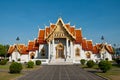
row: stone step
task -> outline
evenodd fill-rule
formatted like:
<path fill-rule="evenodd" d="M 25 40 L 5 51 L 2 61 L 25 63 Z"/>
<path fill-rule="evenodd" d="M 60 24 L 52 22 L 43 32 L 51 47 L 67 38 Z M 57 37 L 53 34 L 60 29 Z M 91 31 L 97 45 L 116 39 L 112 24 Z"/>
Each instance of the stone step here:
<path fill-rule="evenodd" d="M 49 64 L 50 65 L 72 65 L 73 64 L 72 59 L 67 59 L 65 62 L 65 59 L 52 59 Z"/>
<path fill-rule="evenodd" d="M 61 62 L 57 63 L 50 63 L 47 65 L 73 65 L 73 63 L 67 62 Z"/>

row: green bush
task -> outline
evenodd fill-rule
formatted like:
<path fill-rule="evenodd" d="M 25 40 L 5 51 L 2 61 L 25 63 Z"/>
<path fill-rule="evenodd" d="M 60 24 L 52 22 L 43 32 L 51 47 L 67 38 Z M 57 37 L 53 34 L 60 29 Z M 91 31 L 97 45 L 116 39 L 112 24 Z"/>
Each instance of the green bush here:
<path fill-rule="evenodd" d="M 90 68 L 92 68 L 95 64 L 96 63 L 92 60 L 87 61 L 87 64 L 86 65 Z"/>
<path fill-rule="evenodd" d="M 115 61 L 117 64 L 120 64 L 120 58 L 116 58 Z"/>
<path fill-rule="evenodd" d="M 84 65 L 86 61 L 85 59 L 81 59 L 80 62 L 83 66 Z"/>
<path fill-rule="evenodd" d="M 12 73 L 20 73 L 23 68 L 21 63 L 13 62 L 10 66 L 9 69 L 11 74 Z"/>
<path fill-rule="evenodd" d="M 36 65 L 41 65 L 41 61 L 40 60 L 36 60 Z"/>
<path fill-rule="evenodd" d="M 27 68 L 33 68 L 34 66 L 34 62 L 33 61 L 29 61 L 27 64 Z"/>
<path fill-rule="evenodd" d="M 0 65 L 6 65 L 7 61 L 8 60 L 3 59 L 5 60 L 0 61 Z"/>
<path fill-rule="evenodd" d="M 109 61 L 103 60 L 101 61 L 100 61 L 98 65 L 99 67 L 104 73 L 111 69 L 112 65 Z"/>

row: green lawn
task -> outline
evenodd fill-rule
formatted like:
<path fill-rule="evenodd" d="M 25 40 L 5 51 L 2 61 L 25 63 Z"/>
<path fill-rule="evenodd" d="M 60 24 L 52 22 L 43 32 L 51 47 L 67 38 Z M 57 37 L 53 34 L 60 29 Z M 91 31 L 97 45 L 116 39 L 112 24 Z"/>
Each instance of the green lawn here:
<path fill-rule="evenodd" d="M 120 65 L 116 65 L 118 64 L 114 65 L 113 65 L 111 69 L 112 70 L 107 71 L 109 72 L 104 73 L 100 72 L 102 71 L 98 69 L 98 65 L 96 65 L 92 68 L 87 68 L 87 66 L 82 66 L 80 67 L 85 68 L 83 69 L 91 72 L 93 72 L 98 75 L 106 78 L 110 80 L 120 80 Z"/>
<path fill-rule="evenodd" d="M 111 70 L 105 73 L 96 73 L 96 74 L 109 78 L 111 80 L 120 80 L 120 65 L 113 65 Z"/>
<path fill-rule="evenodd" d="M 13 74 L 9 73 L 9 68 L 10 64 L 5 64 L 7 65 L 0 65 L 0 80 L 14 80 L 16 78 L 21 76 L 25 74 L 26 73 L 21 72 L 20 74 Z M 26 68 L 25 64 L 24 66 L 23 64 L 23 70 L 21 71 L 28 71 L 37 69 L 41 67 L 42 66 L 34 66 L 34 68 Z"/>
<path fill-rule="evenodd" d="M 8 70 L 9 69 L 9 65 L 0 65 L 0 69 L 3 69 Z"/>
<path fill-rule="evenodd" d="M 0 80 L 13 80 L 18 77 L 24 75 L 22 74 L 11 74 L 7 72 L 0 72 Z"/>

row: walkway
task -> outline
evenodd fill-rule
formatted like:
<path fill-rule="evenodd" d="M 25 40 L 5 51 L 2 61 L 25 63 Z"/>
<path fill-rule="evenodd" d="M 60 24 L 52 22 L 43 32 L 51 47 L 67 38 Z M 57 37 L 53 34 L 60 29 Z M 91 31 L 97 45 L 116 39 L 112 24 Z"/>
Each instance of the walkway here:
<path fill-rule="evenodd" d="M 30 72 L 24 76 L 21 77 L 17 80 L 106 80 L 92 73 L 86 71 L 82 69 L 78 66 L 74 65 L 44 65 L 41 69 L 35 70 Z"/>

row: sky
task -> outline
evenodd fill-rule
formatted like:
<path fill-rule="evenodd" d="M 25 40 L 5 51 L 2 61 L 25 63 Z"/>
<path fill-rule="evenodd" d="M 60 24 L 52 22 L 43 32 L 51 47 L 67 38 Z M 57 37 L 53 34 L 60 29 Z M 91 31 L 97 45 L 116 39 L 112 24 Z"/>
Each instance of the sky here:
<path fill-rule="evenodd" d="M 44 29 L 46 24 L 47 27 L 48 25 L 49 27 L 50 23 L 56 23 L 59 17 L 60 17 L 63 19 L 64 23 L 69 23 L 70 21 L 71 26 L 75 25 L 77 29 L 78 28 L 82 28 L 82 33 L 83 37 L 87 38 L 88 40 L 92 40 L 93 42 L 93 44 L 102 42 L 101 40 L 101 36 L 103 35 L 106 42 L 110 44 L 118 44 L 119 47 L 120 43 L 120 36 L 119 38 L 120 32 L 120 0 L 0 0 L 0 44 L 8 44 L 12 45 L 17 42 L 16 41 L 17 36 L 19 36 L 20 39 L 19 43 L 27 44 L 29 40 L 34 40 L 34 38 L 37 38 L 39 29 Z"/>

